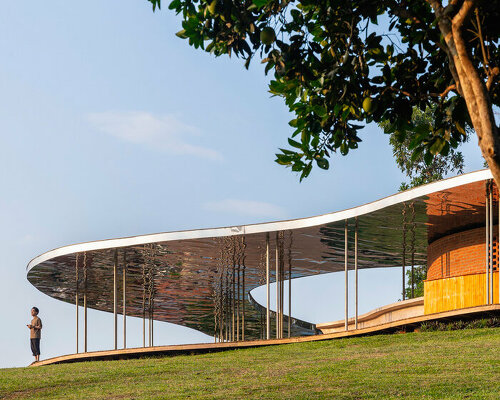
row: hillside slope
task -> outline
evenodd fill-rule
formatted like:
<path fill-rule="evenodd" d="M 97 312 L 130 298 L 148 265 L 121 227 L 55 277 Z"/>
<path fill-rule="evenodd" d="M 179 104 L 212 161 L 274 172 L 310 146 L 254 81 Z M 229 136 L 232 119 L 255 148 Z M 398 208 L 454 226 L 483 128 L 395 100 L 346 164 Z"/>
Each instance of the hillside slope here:
<path fill-rule="evenodd" d="M 211 354 L 134 360 L 93 362 L 57 365 L 35 368 L 0 369 L 0 398 L 7 399 L 24 398 L 42 399 L 47 398 L 76 399 L 215 398 L 225 399 L 240 398 L 329 398 L 342 399 L 401 398 L 498 399 L 500 391 L 500 328 L 490 328 L 442 332 L 414 333 L 377 336 L 239 350 Z"/>

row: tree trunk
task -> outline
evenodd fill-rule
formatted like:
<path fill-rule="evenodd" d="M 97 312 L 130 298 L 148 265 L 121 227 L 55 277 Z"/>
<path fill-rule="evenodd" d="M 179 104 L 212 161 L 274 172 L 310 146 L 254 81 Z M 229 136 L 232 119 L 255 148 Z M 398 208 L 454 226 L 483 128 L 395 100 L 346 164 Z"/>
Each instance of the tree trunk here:
<path fill-rule="evenodd" d="M 456 86 L 466 103 L 473 127 L 478 137 L 478 143 L 484 158 L 487 162 L 497 186 L 500 187 L 500 139 L 498 129 L 495 122 L 492 105 L 486 86 L 472 62 L 465 42 L 462 35 L 462 30 L 476 6 L 476 0 L 465 0 L 456 14 L 451 19 L 446 13 L 439 1 L 430 1 L 438 19 L 440 30 L 446 42 L 449 58 L 453 75 L 458 81 Z"/>

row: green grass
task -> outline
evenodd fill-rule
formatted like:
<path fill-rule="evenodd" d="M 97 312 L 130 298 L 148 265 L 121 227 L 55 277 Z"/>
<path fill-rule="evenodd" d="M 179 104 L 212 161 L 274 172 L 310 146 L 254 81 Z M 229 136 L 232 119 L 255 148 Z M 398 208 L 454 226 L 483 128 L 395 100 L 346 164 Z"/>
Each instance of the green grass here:
<path fill-rule="evenodd" d="M 0 369 L 0 398 L 10 399 L 25 398 L 42 399 L 46 398 L 83 399 L 218 398 L 222 399 L 247 398 L 294 398 L 360 399 L 381 398 L 498 399 L 500 395 L 500 327 L 442 332 L 408 333 L 295 344 L 200 355 L 142 359 L 138 360 L 89 362 L 33 368 Z"/>

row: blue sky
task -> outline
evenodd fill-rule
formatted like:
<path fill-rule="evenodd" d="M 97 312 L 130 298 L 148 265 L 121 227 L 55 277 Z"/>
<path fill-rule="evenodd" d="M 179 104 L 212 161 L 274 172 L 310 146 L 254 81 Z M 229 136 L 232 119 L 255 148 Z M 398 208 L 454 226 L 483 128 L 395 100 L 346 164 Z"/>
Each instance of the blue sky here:
<path fill-rule="evenodd" d="M 396 192 L 403 177 L 395 166 L 387 138 L 377 126 L 369 126 L 362 131 L 363 144 L 348 157 L 333 156 L 330 171 L 315 170 L 306 181 L 273 162 L 277 147 L 284 146 L 291 129 L 287 123 L 291 118 L 281 99 L 269 96 L 262 66 L 255 62 L 247 72 L 240 59 L 214 58 L 196 50 L 173 34 L 180 29 L 180 20 L 169 10 L 153 13 L 146 0 L 118 0 L 74 2 L 29 0 L 21 2 L 4 2 L 0 16 L 0 252 L 0 320 L 0 367 L 21 366 L 31 362 L 26 325 L 32 304 L 39 306 L 44 324 L 42 358 L 74 351 L 74 308 L 39 293 L 26 281 L 25 266 L 32 257 L 55 247 L 83 241 L 192 228 L 224 226 L 314 215 L 358 205 Z M 340 318 L 344 301 L 335 294 L 340 276 L 311 277 L 298 286 L 294 307 L 301 317 L 316 321 Z M 398 299 L 400 277 L 397 270 L 365 278 L 372 283 L 370 294 L 362 294 L 361 305 L 366 310 Z M 108 314 L 91 312 L 89 349 L 112 347 L 112 321 Z M 210 338 L 181 327 L 156 323 L 156 344 L 199 342 Z M 483 167 L 474 137 L 463 149 L 468 172 Z M 141 334 L 139 321 L 129 322 L 129 345 L 139 345 Z M 316 307 L 320 299 L 330 299 L 325 307 Z"/>

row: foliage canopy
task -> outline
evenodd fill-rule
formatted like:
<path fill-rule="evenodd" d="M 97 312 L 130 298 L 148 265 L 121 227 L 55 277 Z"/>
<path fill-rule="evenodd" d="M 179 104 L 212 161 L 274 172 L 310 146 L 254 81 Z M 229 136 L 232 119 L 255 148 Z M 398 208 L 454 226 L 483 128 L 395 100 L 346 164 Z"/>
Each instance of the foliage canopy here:
<path fill-rule="evenodd" d="M 168 7 L 183 16 L 182 29 L 177 35 L 188 40 L 189 44 L 218 56 L 226 54 L 241 57 L 247 67 L 256 56 L 265 64 L 265 72 L 274 74 L 269 86 L 272 94 L 283 98 L 295 118 L 289 122 L 294 131 L 288 141 L 289 148 L 281 149 L 276 161 L 301 173 L 301 179 L 308 176 L 314 164 L 323 169 L 329 169 L 329 157 L 333 151 L 344 155 L 357 148 L 361 140 L 357 133 L 367 122 L 385 123 L 386 133 L 394 133 L 397 140 L 403 143 L 411 131 L 410 147 L 416 158 L 421 156 L 428 165 L 436 154 L 446 155 L 467 137 L 466 126 L 474 126 L 482 151 L 496 178 L 500 177 L 500 142 L 493 114 L 493 105 L 500 105 L 499 68 L 500 1 L 451 0 L 444 4 L 438 0 L 184 0 L 172 0 Z M 430 130 L 412 124 L 411 118 L 414 108 L 424 111 L 431 106 L 433 123 Z M 150 0 L 154 9 L 160 6 L 160 0 Z"/>
<path fill-rule="evenodd" d="M 417 132 L 423 130 L 432 131 L 434 122 L 432 118 L 433 110 L 429 107 L 423 112 L 417 108 L 414 109 L 411 121 L 411 127 L 407 132 L 403 141 L 399 140 L 397 133 L 392 133 L 389 140 L 397 166 L 411 181 L 401 183 L 399 190 L 406 190 L 410 188 L 425 184 L 442 179 L 449 173 L 462 174 L 464 167 L 464 158 L 461 152 L 451 148 L 449 152 L 445 155 L 441 154 L 435 155 L 430 163 L 426 163 L 424 155 L 420 153 L 413 153 L 412 148 Z M 387 127 L 388 123 L 381 123 L 382 128 Z"/>

